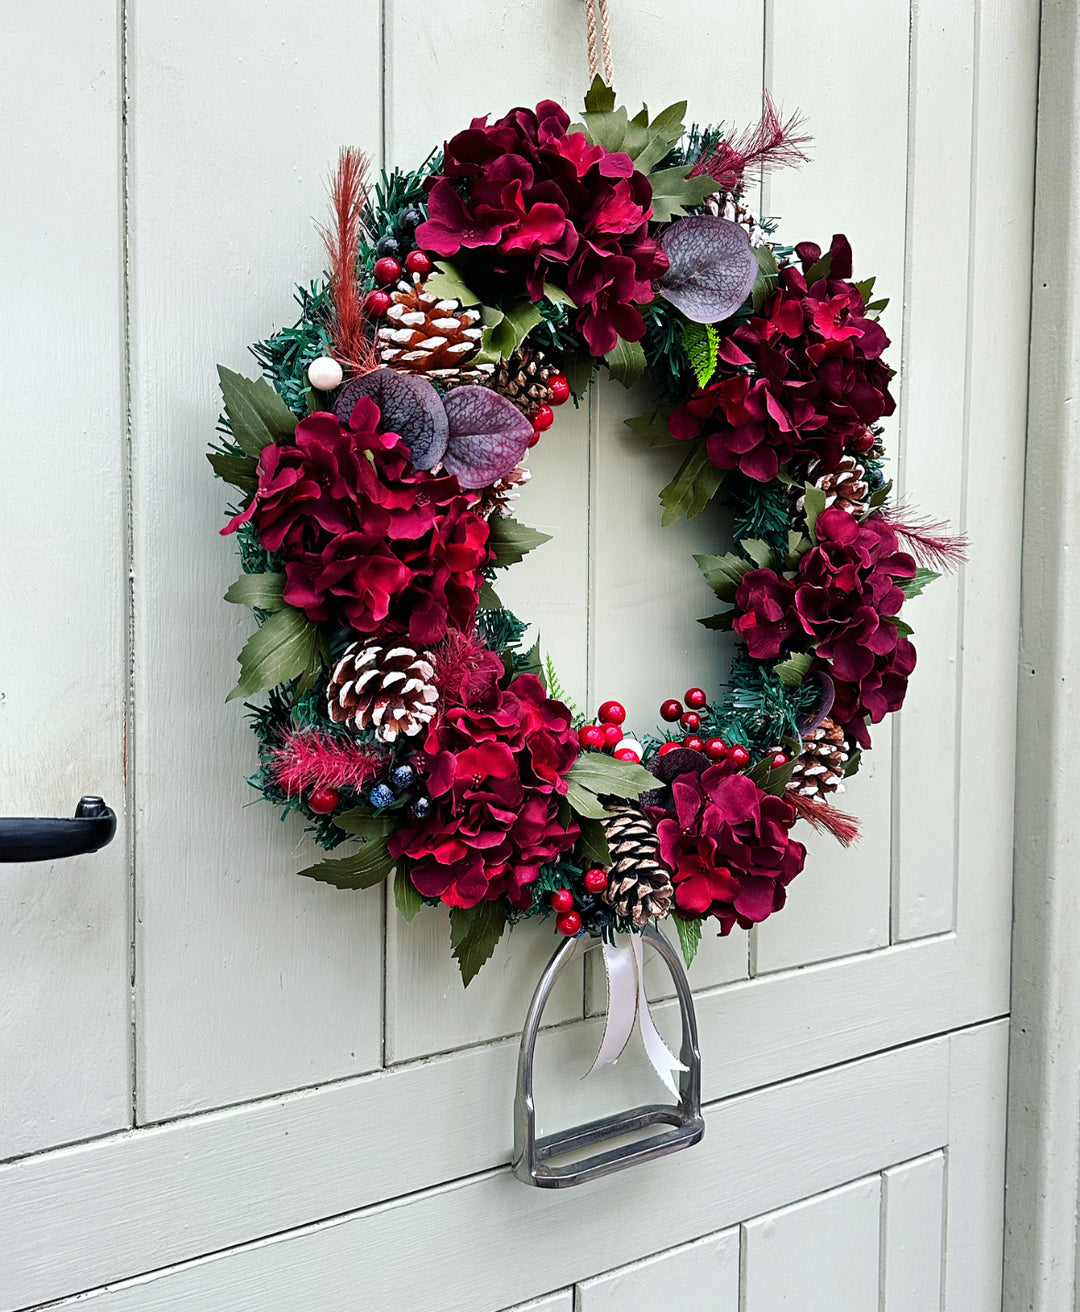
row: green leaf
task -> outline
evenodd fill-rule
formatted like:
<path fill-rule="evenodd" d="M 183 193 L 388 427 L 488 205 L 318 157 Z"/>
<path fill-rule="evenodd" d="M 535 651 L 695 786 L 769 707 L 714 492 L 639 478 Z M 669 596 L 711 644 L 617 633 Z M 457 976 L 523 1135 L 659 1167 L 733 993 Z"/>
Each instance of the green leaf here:
<path fill-rule="evenodd" d="M 441 300 L 458 300 L 465 306 L 480 305 L 480 298 L 473 293 L 454 264 L 445 260 L 440 260 L 435 263 L 434 270 L 425 281 L 425 290 L 435 295 Z"/>
<path fill-rule="evenodd" d="M 699 619 L 698 623 L 710 630 L 721 631 L 732 631 L 736 611 L 730 611 Z"/>
<path fill-rule="evenodd" d="M 616 99 L 614 90 L 604 82 L 603 78 L 598 72 L 594 77 L 584 101 L 585 110 L 591 112 L 609 112 L 615 109 Z"/>
<path fill-rule="evenodd" d="M 765 245 L 752 248 L 758 263 L 759 273 L 751 292 L 752 305 L 755 313 L 760 312 L 765 302 L 778 285 L 779 269 L 772 247 Z"/>
<path fill-rule="evenodd" d="M 811 484 L 807 483 L 804 490 L 804 514 L 811 539 L 816 543 L 815 529 L 818 516 L 826 508 L 827 496 L 823 490 Z"/>
<path fill-rule="evenodd" d="M 754 562 L 730 552 L 723 556 L 695 554 L 694 558 L 706 581 L 720 600 L 733 603 L 739 585 L 744 575 L 754 568 Z"/>
<path fill-rule="evenodd" d="M 391 812 L 376 814 L 367 807 L 356 807 L 334 817 L 334 824 L 343 831 L 355 837 L 366 839 L 378 839 L 387 838 L 399 825 L 400 817 Z"/>
<path fill-rule="evenodd" d="M 551 539 L 550 535 L 522 524 L 512 518 L 493 517 L 489 522 L 489 535 L 488 544 L 495 556 L 494 566 L 501 568 L 520 562 L 528 553 Z"/>
<path fill-rule="evenodd" d="M 644 350 L 640 342 L 629 342 L 619 337 L 616 347 L 606 354 L 604 358 L 608 366 L 611 377 L 628 388 L 638 381 L 644 371 L 646 362 Z"/>
<path fill-rule="evenodd" d="M 629 123 L 626 107 L 620 107 L 610 110 L 589 111 L 583 114 L 581 129 L 592 144 L 601 146 L 606 150 L 613 152 L 620 152 L 624 149 Z M 576 131 L 576 125 L 571 125 L 570 132 Z"/>
<path fill-rule="evenodd" d="M 650 173 L 685 133 L 684 123 L 687 101 L 681 101 L 673 104 L 662 111 L 647 126 L 647 143 L 631 155 L 639 172 Z"/>
<path fill-rule="evenodd" d="M 297 425 L 296 417 L 266 379 L 250 380 L 220 365 L 218 369 L 221 389 L 233 439 L 251 457 L 257 457 L 265 446 L 292 435 Z"/>
<path fill-rule="evenodd" d="M 773 768 L 772 763 L 773 755 L 770 753 L 760 759 L 747 776 L 763 791 L 776 796 L 783 796 L 793 775 L 801 749 L 801 743 L 788 737 L 784 737 L 782 745 L 788 758 L 787 764 Z"/>
<path fill-rule="evenodd" d="M 293 679 L 304 673 L 319 653 L 317 627 L 296 608 L 286 607 L 270 616 L 246 643 L 238 658 L 241 668 L 241 677 L 228 698 L 247 697 Z"/>
<path fill-rule="evenodd" d="M 224 595 L 224 599 L 228 602 L 268 611 L 279 611 L 286 605 L 283 599 L 283 590 L 285 583 L 285 575 L 277 573 L 243 574 L 232 584 Z"/>
<path fill-rule="evenodd" d="M 831 272 L 832 254 L 831 250 L 825 252 L 806 272 L 804 276 L 806 285 L 809 289 L 819 278 L 828 278 Z"/>
<path fill-rule="evenodd" d="M 941 577 L 941 573 L 918 566 L 913 577 L 905 580 L 898 580 L 898 584 L 904 593 L 907 600 L 920 595 L 928 584 Z"/>
<path fill-rule="evenodd" d="M 549 282 L 544 283 L 543 298 L 556 305 L 563 304 L 570 306 L 574 306 L 574 302 L 567 291 Z"/>
<path fill-rule="evenodd" d="M 590 384 L 598 365 L 595 359 L 586 353 L 570 356 L 564 363 L 564 373 L 572 392 L 576 398 L 583 397 Z"/>
<path fill-rule="evenodd" d="M 811 549 L 812 543 L 806 535 L 796 530 L 788 530 L 788 549 L 785 561 L 785 568 L 794 569 L 803 555 Z"/>
<path fill-rule="evenodd" d="M 227 483 L 246 492 L 254 492 L 258 485 L 258 463 L 254 457 L 247 455 L 239 456 L 216 452 L 207 453 L 207 458 L 217 476 Z"/>
<path fill-rule="evenodd" d="M 774 666 L 773 671 L 780 679 L 785 688 L 792 690 L 799 688 L 813 663 L 813 656 L 808 653 L 795 653 L 790 657 Z"/>
<path fill-rule="evenodd" d="M 398 864 L 395 874 L 393 889 L 395 903 L 399 912 L 405 920 L 411 922 L 424 905 L 423 899 L 415 887 L 408 872 L 407 865 L 403 861 Z"/>
<path fill-rule="evenodd" d="M 678 934 L 681 949 L 685 965 L 689 969 L 696 955 L 702 935 L 702 923 L 700 919 L 689 920 L 677 915 L 673 916 Z"/>
<path fill-rule="evenodd" d="M 855 285 L 861 296 L 865 306 L 869 305 L 874 285 L 876 281 L 876 275 L 869 278 L 855 283 Z"/>
<path fill-rule="evenodd" d="M 884 505 L 893 487 L 893 481 L 889 480 L 884 484 L 878 488 L 870 495 L 869 502 L 869 506 L 871 510 L 879 508 Z"/>
<path fill-rule="evenodd" d="M 450 914 L 451 944 L 452 955 L 458 962 L 464 985 L 468 985 L 493 953 L 506 927 L 505 913 L 497 901 L 483 901 L 473 908 L 452 908 Z"/>
<path fill-rule="evenodd" d="M 911 637 L 914 632 L 913 628 L 905 621 L 896 616 L 888 617 L 888 618 L 902 636 Z"/>
<path fill-rule="evenodd" d="M 702 512 L 719 488 L 724 475 L 709 458 L 705 439 L 698 438 L 673 478 L 659 494 L 663 506 L 662 525 L 666 527 L 684 517 L 691 518 Z"/>
<path fill-rule="evenodd" d="M 581 834 L 578 846 L 582 861 L 594 865 L 609 867 L 613 864 L 604 825 L 596 818 L 583 818 L 578 821 Z"/>
<path fill-rule="evenodd" d="M 547 691 L 546 674 L 540 653 L 540 644 L 538 639 L 526 653 L 515 661 L 515 675 L 525 673 L 535 675 Z"/>
<path fill-rule="evenodd" d="M 717 191 L 717 182 L 707 175 L 693 178 L 688 177 L 686 165 L 677 165 L 653 172 L 648 176 L 653 188 L 653 210 L 650 221 L 658 223 L 667 222 L 685 213 L 689 207 L 700 206 L 706 198 Z"/>
<path fill-rule="evenodd" d="M 600 795 L 631 799 L 656 786 L 655 777 L 641 765 L 630 761 L 618 761 L 600 752 L 585 752 L 579 756 L 566 776 L 568 787 L 566 796 L 574 810 L 587 817 L 597 819 L 605 818 L 606 812 L 598 800 Z"/>
<path fill-rule="evenodd" d="M 395 863 L 388 850 L 385 839 L 376 838 L 364 842 L 359 851 L 338 859 L 330 859 L 300 871 L 301 875 L 331 884 L 342 889 L 360 889 L 369 888 L 383 881 L 393 868 Z"/>
<path fill-rule="evenodd" d="M 682 330 L 682 343 L 695 374 L 699 387 L 704 388 L 711 379 L 716 370 L 718 359 L 719 335 L 714 324 L 685 323 Z"/>
<path fill-rule="evenodd" d="M 741 540 L 740 544 L 746 553 L 759 568 L 774 569 L 776 563 L 773 551 L 764 541 L 757 539 Z"/>
<path fill-rule="evenodd" d="M 628 418 L 623 422 L 639 438 L 647 442 L 651 448 L 673 447 L 681 445 L 680 440 L 672 437 L 669 428 L 669 420 L 674 408 L 673 403 L 660 402 L 654 410 L 647 414 Z"/>
<path fill-rule="evenodd" d="M 488 581 L 484 580 L 481 585 L 478 600 L 478 605 L 481 609 L 492 610 L 502 609 L 502 605 L 501 601 Z"/>
<path fill-rule="evenodd" d="M 847 761 L 844 766 L 843 778 L 847 778 L 852 776 L 857 772 L 860 767 L 862 754 L 861 749 L 857 749 L 850 753 Z"/>
<path fill-rule="evenodd" d="M 482 311 L 484 326 L 481 350 L 478 358 L 492 361 L 508 358 L 521 345 L 530 330 L 542 321 L 542 313 L 538 305 L 523 299 L 504 311 L 500 311 L 485 306 Z"/>

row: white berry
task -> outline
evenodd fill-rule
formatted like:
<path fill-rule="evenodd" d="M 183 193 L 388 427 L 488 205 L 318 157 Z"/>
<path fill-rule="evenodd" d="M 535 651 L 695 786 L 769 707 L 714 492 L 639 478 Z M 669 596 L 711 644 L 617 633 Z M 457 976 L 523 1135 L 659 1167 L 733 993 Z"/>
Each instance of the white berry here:
<path fill-rule="evenodd" d="M 314 359 L 308 366 L 307 374 L 310 385 L 317 390 L 326 391 L 332 390 L 339 386 L 343 379 L 343 368 L 334 358 L 326 356 Z"/>
<path fill-rule="evenodd" d="M 641 743 L 635 738 L 631 736 L 624 736 L 616 745 L 614 749 L 615 752 L 625 749 L 629 749 L 635 752 L 639 761 L 643 758 L 643 749 Z"/>

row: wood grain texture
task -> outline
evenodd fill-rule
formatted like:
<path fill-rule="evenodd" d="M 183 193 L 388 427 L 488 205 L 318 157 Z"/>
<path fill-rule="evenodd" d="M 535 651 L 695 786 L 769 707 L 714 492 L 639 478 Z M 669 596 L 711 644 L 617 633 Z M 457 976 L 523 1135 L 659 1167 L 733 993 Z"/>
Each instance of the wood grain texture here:
<path fill-rule="evenodd" d="M 132 399 L 137 505 L 135 544 L 136 680 L 138 1117 L 145 1122 L 369 1069 L 381 1063 L 382 909 L 379 893 L 348 894 L 295 877 L 314 855 L 295 822 L 283 826 L 268 806 L 245 808 L 254 796 L 243 780 L 255 765 L 254 745 L 240 706 L 222 704 L 237 675 L 235 657 L 251 628 L 251 616 L 218 600 L 239 570 L 231 542 L 216 539 L 229 489 L 211 479 L 203 454 L 218 417 L 215 362 L 255 374 L 244 346 L 296 318 L 291 286 L 319 275 L 324 261 L 313 221 L 324 215 L 326 174 L 344 137 L 372 149 L 379 141 L 379 26 L 376 0 L 340 9 L 321 0 L 304 12 L 307 29 L 334 28 L 335 41 L 322 44 L 317 77 L 283 23 L 257 20 L 242 0 L 198 1 L 182 11 L 135 3 L 129 33 L 131 96 Z"/>
<path fill-rule="evenodd" d="M 899 304 L 904 285 L 905 201 L 907 178 L 908 12 L 906 0 L 867 5 L 858 0 L 828 0 L 810 7 L 793 0 L 768 0 L 766 81 L 789 110 L 801 110 L 814 137 L 810 163 L 797 170 L 780 170 L 764 179 L 764 209 L 781 218 L 780 233 L 789 241 L 814 240 L 825 250 L 834 232 L 844 232 L 852 243 L 855 278 L 877 275 L 876 292 L 895 299 L 883 322 L 893 342 L 888 355 L 894 367 L 900 364 L 902 319 Z M 873 750 L 841 802 L 861 820 L 863 836 L 857 845 L 844 850 L 829 836 L 810 831 L 799 834 L 807 847 L 807 869 L 791 887 L 786 911 L 755 930 L 754 970 L 762 972 L 868 949 L 890 941 L 891 720 L 872 729 Z M 874 69 L 874 112 L 836 117 L 836 106 L 862 98 L 869 68 Z M 842 31 L 849 58 L 835 59 L 836 33 Z M 894 420 L 887 424 L 886 443 L 895 453 L 898 430 Z"/>
<path fill-rule="evenodd" d="M 55 862 L 0 865 L 0 1159 L 119 1128 L 131 1117 L 128 851 L 125 836 L 126 602 L 119 68 L 116 4 L 111 0 L 89 0 L 67 13 L 5 5 L 0 21 L 6 72 L 0 88 L 0 263 L 4 270 L 0 331 L 10 355 L 5 382 L 5 472 L 0 484 L 0 522 L 3 526 L 0 602 L 5 637 L 0 652 L 0 814 L 71 816 L 82 794 L 101 794 L 120 816 L 118 838 L 98 854 Z"/>
<path fill-rule="evenodd" d="M 743 1226 L 743 1267 L 742 1312 L 867 1312 L 877 1306 L 879 1283 L 880 1213 L 881 1178 L 875 1176 L 760 1217 Z"/>
<path fill-rule="evenodd" d="M 882 1250 L 882 1312 L 922 1312 L 940 1308 L 945 1235 L 944 1218 L 944 1155 L 937 1153 L 917 1161 L 900 1165 L 885 1171 L 882 1178 L 883 1245 Z"/>
<path fill-rule="evenodd" d="M 92 1295 L 84 1301 L 95 1312 L 201 1312 L 210 1305 L 235 1312 L 293 1312 L 316 1287 L 323 1312 L 353 1312 L 359 1295 L 369 1307 L 404 1312 L 435 1305 L 443 1312 L 488 1312 L 595 1275 L 596 1250 L 578 1239 L 603 1215 L 606 1259 L 622 1265 L 640 1255 L 642 1229 L 647 1225 L 650 1243 L 664 1249 L 736 1223 L 741 1215 L 769 1212 L 799 1194 L 813 1196 L 875 1170 L 883 1163 L 910 1159 L 943 1145 L 947 1133 L 946 1040 L 935 1040 L 728 1101 L 709 1110 L 706 1135 L 699 1148 L 567 1192 L 526 1189 L 503 1169 L 387 1206 L 382 1206 Z M 506 1262 L 506 1250 L 525 1233 L 545 1261 Z M 462 1235 L 483 1235 L 484 1243 L 462 1243 Z M 372 1262 L 372 1254 L 390 1254 L 394 1260 Z"/>
<path fill-rule="evenodd" d="M 580 1283 L 576 1289 L 577 1305 L 575 1312 L 652 1312 L 675 1305 L 683 1312 L 739 1312 L 739 1270 L 740 1238 L 738 1230 L 731 1229 L 653 1256 Z"/>
<path fill-rule="evenodd" d="M 574 1291 L 564 1290 L 506 1309 L 505 1312 L 575 1312 L 574 1303 Z"/>

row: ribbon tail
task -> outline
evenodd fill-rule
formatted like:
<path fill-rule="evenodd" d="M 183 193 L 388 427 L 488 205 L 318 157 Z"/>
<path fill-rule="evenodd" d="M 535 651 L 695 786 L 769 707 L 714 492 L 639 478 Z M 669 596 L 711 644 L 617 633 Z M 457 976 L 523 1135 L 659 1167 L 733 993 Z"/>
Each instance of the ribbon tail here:
<path fill-rule="evenodd" d="M 599 1067 L 614 1063 L 622 1053 L 632 1033 L 636 1017 L 639 993 L 634 952 L 631 944 L 614 945 L 604 942 L 602 946 L 607 986 L 607 1014 L 602 1042 L 592 1065 L 586 1073 L 586 1077 Z M 638 936 L 628 935 L 633 940 Z"/>
<path fill-rule="evenodd" d="M 686 1071 L 688 1067 L 674 1056 L 659 1033 L 653 1020 L 645 990 L 641 935 L 631 934 L 631 945 L 637 978 L 637 1016 L 646 1053 L 655 1072 L 674 1098 L 678 1098 L 679 1094 L 673 1076 L 673 1071 Z"/>

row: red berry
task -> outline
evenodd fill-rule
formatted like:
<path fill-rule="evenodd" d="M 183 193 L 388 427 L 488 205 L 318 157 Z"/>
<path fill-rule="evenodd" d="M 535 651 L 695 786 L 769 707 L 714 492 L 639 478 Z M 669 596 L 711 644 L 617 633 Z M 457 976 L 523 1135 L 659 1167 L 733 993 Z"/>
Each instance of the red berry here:
<path fill-rule="evenodd" d="M 688 731 L 696 731 L 700 728 L 701 722 L 701 716 L 694 711 L 687 711 L 682 714 L 679 721 L 681 727 Z"/>
<path fill-rule="evenodd" d="M 541 432 L 545 431 L 551 427 L 554 421 L 554 413 L 550 405 L 544 404 L 539 407 L 533 419 L 533 423 L 534 429 Z"/>
<path fill-rule="evenodd" d="M 411 274 L 418 274 L 422 278 L 427 276 L 433 269 L 433 262 L 427 254 L 420 250 L 413 250 L 405 257 L 405 270 Z"/>
<path fill-rule="evenodd" d="M 574 905 L 574 898 L 572 892 L 566 888 L 562 888 L 553 891 L 550 897 L 550 902 L 553 909 L 557 912 L 561 913 L 570 912 Z"/>
<path fill-rule="evenodd" d="M 626 713 L 624 706 L 616 701 L 610 700 L 603 702 L 598 711 L 598 718 L 602 723 L 620 725 L 625 721 Z"/>
<path fill-rule="evenodd" d="M 561 405 L 570 399 L 571 391 L 569 384 L 565 376 L 561 374 L 555 374 L 548 378 L 548 386 L 552 394 L 551 405 Z"/>
<path fill-rule="evenodd" d="M 727 754 L 727 746 L 723 739 L 716 737 L 711 737 L 705 741 L 704 748 L 705 754 L 713 760 L 722 760 Z"/>
<path fill-rule="evenodd" d="M 683 713 L 683 706 L 678 700 L 670 699 L 663 702 L 660 708 L 661 717 L 666 721 L 671 722 L 677 721 Z"/>
<path fill-rule="evenodd" d="M 592 893 L 600 892 L 607 887 L 608 881 L 607 871 L 599 867 L 594 867 L 585 873 L 583 879 L 585 888 Z"/>
<path fill-rule="evenodd" d="M 531 449 L 540 441 L 540 431 L 534 427 L 532 434 L 528 442 L 528 448 Z"/>
<path fill-rule="evenodd" d="M 622 741 L 624 736 L 621 728 L 616 724 L 605 724 L 604 729 L 604 743 L 605 747 L 617 747 Z"/>
<path fill-rule="evenodd" d="M 776 769 L 785 766 L 789 763 L 789 759 L 788 755 L 782 752 L 778 752 L 774 754 L 772 762 L 772 769 Z"/>
<path fill-rule="evenodd" d="M 683 744 L 677 741 L 669 741 L 662 744 L 658 754 L 661 756 L 665 755 L 674 750 L 680 748 Z"/>
<path fill-rule="evenodd" d="M 568 937 L 573 937 L 579 932 L 582 926 L 581 916 L 576 911 L 569 911 L 558 916 L 556 920 L 556 926 L 559 932 Z"/>
<path fill-rule="evenodd" d="M 621 748 L 614 752 L 614 759 L 625 761 L 640 762 L 640 756 L 636 751 L 630 748 Z"/>
<path fill-rule="evenodd" d="M 365 300 L 365 310 L 371 317 L 382 317 L 392 305 L 392 299 L 390 294 L 382 290 L 376 289 L 369 292 Z"/>
<path fill-rule="evenodd" d="M 740 769 L 749 764 L 750 758 L 750 754 L 746 747 L 740 744 L 735 744 L 728 749 L 728 755 L 733 765 Z"/>
<path fill-rule="evenodd" d="M 322 787 L 311 790 L 308 800 L 309 809 L 316 814 L 329 814 L 336 810 L 340 800 L 338 791 L 329 787 Z"/>
<path fill-rule="evenodd" d="M 863 433 L 857 436 L 848 443 L 849 447 L 859 453 L 864 453 L 870 450 L 874 446 L 875 440 L 875 436 L 871 430 L 866 429 Z"/>
<path fill-rule="evenodd" d="M 376 260 L 373 271 L 375 280 L 378 284 L 385 285 L 395 283 L 400 279 L 402 272 L 401 264 L 394 258 L 387 256 Z"/>
<path fill-rule="evenodd" d="M 699 710 L 707 705 L 707 697 L 704 690 L 698 687 L 694 687 L 687 690 L 683 696 L 687 706 Z"/>
<path fill-rule="evenodd" d="M 702 752 L 704 748 L 704 741 L 700 736 L 694 735 L 690 735 L 683 738 L 683 746 L 693 751 Z"/>
<path fill-rule="evenodd" d="M 594 724 L 586 724 L 579 729 L 579 742 L 582 748 L 601 750 L 606 744 L 604 729 Z"/>

